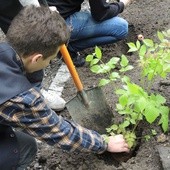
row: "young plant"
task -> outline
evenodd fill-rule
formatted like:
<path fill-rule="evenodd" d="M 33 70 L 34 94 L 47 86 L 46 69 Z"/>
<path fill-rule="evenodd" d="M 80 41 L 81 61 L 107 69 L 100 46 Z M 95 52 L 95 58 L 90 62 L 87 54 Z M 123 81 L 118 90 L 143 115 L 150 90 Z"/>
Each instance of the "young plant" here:
<path fill-rule="evenodd" d="M 130 63 L 129 62 L 126 56 L 124 55 L 123 54 L 120 58 L 116 57 L 112 57 L 107 63 L 103 62 L 102 57 L 102 53 L 100 48 L 96 46 L 95 48 L 95 52 L 94 53 L 87 56 L 85 61 L 90 63 L 90 69 L 93 73 L 98 74 L 103 74 L 105 78 L 103 78 L 100 80 L 99 81 L 99 86 L 104 86 L 111 82 L 114 82 L 118 80 L 124 76 L 125 72 L 126 72 L 133 69 L 133 66 L 128 64 Z M 117 71 L 115 71 L 115 68 L 118 66 L 116 65 L 120 65 L 121 68 Z"/>
<path fill-rule="evenodd" d="M 120 58 L 116 57 L 112 57 L 108 62 L 104 63 L 102 60 L 102 54 L 101 50 L 97 47 L 95 47 L 95 51 L 93 54 L 86 56 L 86 61 L 90 63 L 90 70 L 94 73 L 99 74 L 103 74 L 105 78 L 102 78 L 99 82 L 99 86 L 104 86 L 109 83 L 114 82 L 122 82 L 122 88 L 114 89 L 115 94 L 118 96 L 118 100 L 115 111 L 121 116 L 121 122 L 115 123 L 106 129 L 107 133 L 109 133 L 105 135 L 106 139 L 108 135 L 123 134 L 130 148 L 134 147 L 136 143 L 137 138 L 136 134 L 136 130 L 138 126 L 141 121 L 145 121 L 151 124 L 159 119 L 158 124 L 162 126 L 163 132 L 167 132 L 168 128 L 169 118 L 169 109 L 166 105 L 166 99 L 159 94 L 155 94 L 150 91 L 155 79 L 159 76 L 165 79 L 170 70 L 170 44 L 169 40 L 164 37 L 170 37 L 170 32 L 169 30 L 166 32 L 159 32 L 157 33 L 160 43 L 155 43 L 150 39 L 144 39 L 142 43 L 138 41 L 135 43 L 128 43 L 129 48 L 129 52 L 138 52 L 139 56 L 138 62 L 141 67 L 141 71 L 140 76 L 143 86 L 140 86 L 132 82 L 131 82 L 130 78 L 126 76 L 126 72 L 134 68 L 130 65 L 126 55 L 122 55 Z M 120 65 L 120 70 L 115 71 L 116 65 Z M 147 134 L 144 138 L 147 140 L 151 137 Z M 153 135 L 156 133 L 152 129 L 151 134 Z"/>
<path fill-rule="evenodd" d="M 133 42 L 128 43 L 129 48 L 129 52 L 136 52 L 137 50 L 139 57 L 139 64 L 141 68 L 141 84 L 143 88 L 146 87 L 147 87 L 146 91 L 150 92 L 151 87 L 153 86 L 154 80 L 158 77 L 166 78 L 168 73 L 170 72 L 170 40 L 169 42 L 170 36 L 170 30 L 162 32 L 157 31 L 157 36 L 160 41 L 160 43 L 154 43 L 153 40 L 149 39 L 144 39 L 141 44 L 140 41 L 136 41 L 136 43 L 131 43 Z"/>

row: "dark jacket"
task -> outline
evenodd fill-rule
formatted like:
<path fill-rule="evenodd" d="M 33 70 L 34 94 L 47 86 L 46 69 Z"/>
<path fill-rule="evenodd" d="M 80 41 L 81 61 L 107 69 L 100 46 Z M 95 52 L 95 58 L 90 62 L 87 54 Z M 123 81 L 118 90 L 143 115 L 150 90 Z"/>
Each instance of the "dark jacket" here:
<path fill-rule="evenodd" d="M 6 43 L 0 43 L 0 82 L 4 82 L 2 83 L 0 83 L 0 104 L 2 104 L 6 101 L 10 99 L 18 94 L 27 90 L 31 88 L 31 84 L 26 77 L 23 72 L 24 72 L 23 67 L 21 60 L 17 56 L 14 50 Z M 13 83 L 14 82 L 16 83 Z"/>
<path fill-rule="evenodd" d="M 16 84 L 12 82 L 17 82 L 18 79 L 21 84 L 22 82 L 20 78 L 19 79 L 18 77 L 16 81 L 15 74 L 16 74 L 20 72 L 21 63 L 17 60 L 15 51 L 7 44 L 5 43 L 0 43 L 0 82 L 4 82 L 0 84 L 0 104 L 2 104 L 10 98 L 18 93 L 20 89 L 20 84 L 18 87 L 13 85 Z M 0 169 L 3 170 L 16 170 L 19 159 L 19 148 L 15 134 L 10 126 L 8 126 L 1 124 L 2 120 L 0 120 Z M 12 91 L 16 89 L 16 92 Z"/>
<path fill-rule="evenodd" d="M 90 10 L 91 8 L 91 13 L 93 17 L 96 21 L 101 21 L 112 18 L 112 17 L 116 16 L 123 11 L 124 7 L 124 5 L 122 2 L 116 3 L 106 3 L 106 0 L 89 0 Z M 0 26 L 2 30 L 6 33 L 10 24 L 12 20 L 22 8 L 22 6 L 19 2 L 19 0 L 0 0 Z M 76 12 L 77 12 L 81 10 L 81 6 L 84 1 L 85 0 L 47 0 L 49 6 L 56 6 L 56 7 L 63 18 L 65 18 L 65 19 Z M 41 0 L 42 3 L 43 0 Z"/>
<path fill-rule="evenodd" d="M 0 83 L 0 104 L 2 104 L 6 101 L 20 93 L 25 91 L 33 87 L 33 83 L 35 83 L 36 79 L 37 78 L 34 79 L 35 75 L 38 76 L 35 73 L 31 74 L 27 77 L 26 73 L 24 73 L 24 69 L 21 61 L 14 50 L 6 43 L 0 43 L 0 82 L 4 83 Z M 18 146 L 17 139 L 13 130 L 11 127 L 4 124 L 2 124 L 3 120 L 0 119 L 0 170 L 16 170 L 19 159 L 19 150 Z M 42 76 L 41 79 L 42 81 Z"/>
<path fill-rule="evenodd" d="M 11 22 L 13 19 L 18 13 L 22 8 L 22 6 L 19 2 L 18 0 L 0 0 L 0 27 L 4 32 L 5 33 L 7 32 L 8 28 L 9 27 Z"/>
<path fill-rule="evenodd" d="M 116 3 L 107 3 L 106 0 L 89 0 L 89 2 L 91 13 L 93 17 L 96 21 L 101 21 L 112 18 L 112 17 L 116 16 L 123 11 L 124 7 L 124 5 L 122 2 Z M 65 19 L 74 13 L 80 11 L 81 7 L 81 4 L 85 1 L 83 0 L 47 0 L 49 6 L 56 6 L 59 12 Z"/>

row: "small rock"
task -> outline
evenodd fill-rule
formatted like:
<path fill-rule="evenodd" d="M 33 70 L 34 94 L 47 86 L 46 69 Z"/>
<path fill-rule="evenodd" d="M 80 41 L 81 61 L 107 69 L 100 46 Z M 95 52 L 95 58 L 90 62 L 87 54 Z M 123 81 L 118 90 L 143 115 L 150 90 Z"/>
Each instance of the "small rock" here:
<path fill-rule="evenodd" d="M 163 143 L 167 141 L 168 139 L 168 137 L 164 134 L 163 133 L 158 136 L 157 137 L 157 142 L 159 143 Z"/>
<path fill-rule="evenodd" d="M 160 159 L 160 160 L 162 163 L 163 170 L 170 170 L 170 147 L 158 146 L 157 147 L 159 153 Z"/>

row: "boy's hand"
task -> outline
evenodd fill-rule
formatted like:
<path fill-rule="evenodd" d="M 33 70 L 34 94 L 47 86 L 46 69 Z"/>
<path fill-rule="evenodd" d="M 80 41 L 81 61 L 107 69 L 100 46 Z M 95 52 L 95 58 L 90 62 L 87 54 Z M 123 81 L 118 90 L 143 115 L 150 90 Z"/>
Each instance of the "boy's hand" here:
<path fill-rule="evenodd" d="M 118 2 L 123 2 L 125 6 L 129 5 L 132 1 L 133 0 L 121 0 Z"/>
<path fill-rule="evenodd" d="M 51 6 L 48 8 L 52 11 L 55 11 L 59 13 L 56 7 L 55 6 Z"/>
<path fill-rule="evenodd" d="M 113 136 L 110 136 L 109 138 L 107 151 L 110 152 L 129 152 L 128 144 L 126 142 L 123 137 L 123 135 L 117 135 Z"/>

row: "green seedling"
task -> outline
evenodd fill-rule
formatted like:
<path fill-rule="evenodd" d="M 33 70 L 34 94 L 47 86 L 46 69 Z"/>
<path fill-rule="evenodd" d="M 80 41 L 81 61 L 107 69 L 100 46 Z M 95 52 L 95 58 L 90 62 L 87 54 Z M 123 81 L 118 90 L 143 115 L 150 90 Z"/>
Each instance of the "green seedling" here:
<path fill-rule="evenodd" d="M 95 47 L 94 53 L 87 56 L 85 61 L 89 62 L 90 68 L 91 71 L 96 74 L 102 74 L 104 78 L 99 80 L 99 86 L 105 86 L 109 83 L 113 83 L 113 91 L 118 97 L 115 110 L 121 118 L 121 122 L 115 123 L 106 129 L 107 133 L 104 136 L 107 141 L 107 137 L 111 135 L 122 134 L 126 140 L 130 148 L 132 148 L 136 145 L 136 141 L 138 138 L 136 135 L 136 131 L 138 126 L 140 122 L 145 121 L 151 124 L 157 122 L 161 126 L 164 133 L 168 131 L 169 115 L 169 109 L 166 105 L 166 99 L 160 94 L 151 93 L 151 89 L 157 77 L 166 78 L 168 73 L 170 72 L 170 43 L 168 39 L 170 36 L 170 29 L 166 32 L 158 32 L 157 35 L 161 43 L 155 43 L 150 39 L 144 39 L 142 43 L 137 40 L 136 43 L 128 43 L 129 48 L 129 52 L 138 52 L 139 57 L 138 61 L 141 71 L 139 74 L 141 81 L 140 85 L 133 83 L 130 79 L 126 74 L 126 73 L 134 68 L 129 62 L 125 54 L 120 57 L 112 57 L 108 62 L 104 63 L 102 60 L 102 53 L 100 47 Z M 149 140 L 151 136 L 157 135 L 155 130 L 151 130 L 151 133 L 144 136 L 143 139 Z M 114 86 L 117 82 L 121 83 L 120 88 L 116 88 Z M 115 69 L 118 65 L 120 69 Z"/>

